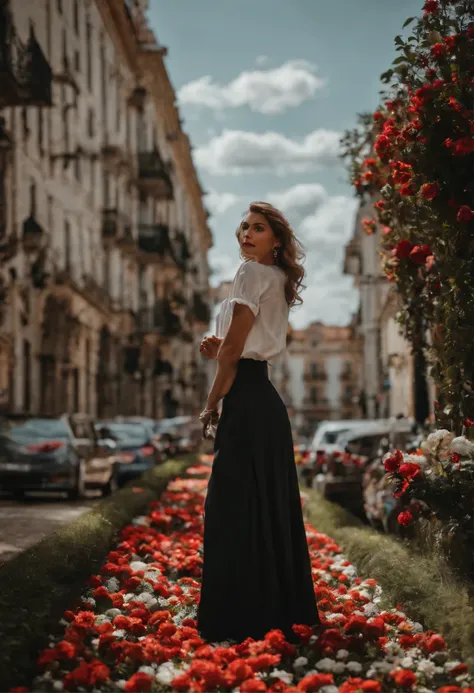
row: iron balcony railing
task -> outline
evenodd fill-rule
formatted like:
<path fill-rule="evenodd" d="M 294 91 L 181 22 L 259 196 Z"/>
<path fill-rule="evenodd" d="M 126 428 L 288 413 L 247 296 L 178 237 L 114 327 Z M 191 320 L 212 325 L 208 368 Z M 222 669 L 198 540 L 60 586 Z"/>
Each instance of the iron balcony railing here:
<path fill-rule="evenodd" d="M 173 198 L 173 188 L 170 173 L 170 166 L 164 163 L 158 150 L 156 149 L 149 151 L 142 151 L 138 152 L 138 186 L 145 192 L 158 199 L 164 199 L 169 200 Z"/>
<path fill-rule="evenodd" d="M 162 255 L 166 252 L 169 247 L 169 230 L 167 226 L 163 224 L 144 224 L 140 223 L 138 226 L 138 243 L 139 249 L 146 253 Z"/>
<path fill-rule="evenodd" d="M 36 38 L 32 26 L 26 46 L 20 39 L 14 27 L 10 10 L 8 0 L 0 0 L 0 85 L 0 108 L 11 106 L 52 106 L 52 70 Z"/>

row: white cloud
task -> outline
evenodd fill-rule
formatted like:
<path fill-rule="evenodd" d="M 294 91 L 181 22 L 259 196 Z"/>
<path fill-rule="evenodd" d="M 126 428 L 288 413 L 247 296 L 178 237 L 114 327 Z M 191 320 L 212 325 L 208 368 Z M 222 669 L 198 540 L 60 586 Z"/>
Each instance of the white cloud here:
<path fill-rule="evenodd" d="M 243 198 L 232 193 L 219 193 L 214 190 L 210 190 L 205 197 L 205 204 L 211 214 L 215 215 L 224 214 L 238 202 Z"/>
<path fill-rule="evenodd" d="M 261 55 L 257 57 L 255 61 L 256 65 L 260 67 L 268 63 L 269 59 L 269 57 L 265 55 Z"/>
<path fill-rule="evenodd" d="M 290 60 L 278 67 L 265 70 L 244 71 L 228 84 L 220 85 L 208 74 L 183 86 L 178 93 L 178 99 L 181 105 L 192 105 L 209 108 L 217 111 L 227 108 L 249 107 L 252 111 L 264 114 L 276 114 L 297 106 L 314 97 L 317 91 L 326 85 L 326 81 L 315 74 L 317 68 L 305 60 Z"/>
<path fill-rule="evenodd" d="M 302 328 L 312 321 L 321 320 L 329 324 L 347 324 L 351 314 L 356 310 L 358 300 L 351 277 L 342 274 L 344 247 L 351 235 L 357 206 L 357 200 L 341 195 L 330 195 L 321 184 L 298 184 L 288 189 L 268 193 L 266 199 L 282 211 L 288 218 L 306 251 L 305 271 L 306 275 L 304 282 L 307 288 L 303 292 L 303 305 L 290 311 L 290 319 L 295 328 Z M 210 252 L 210 262 L 214 272 L 212 284 L 232 278 L 240 261 L 234 233 L 226 231 L 224 235 L 220 229 L 227 228 L 227 221 L 218 219 L 215 231 L 216 246 Z M 215 214 L 219 215 L 218 208 L 223 210 L 222 215 L 235 207 L 237 225 L 241 211 L 236 205 L 244 203 L 244 198 L 230 193 L 218 193 L 213 190 Z"/>
<path fill-rule="evenodd" d="M 239 174 L 260 171 L 271 170 L 280 175 L 290 172 L 307 172 L 321 166 L 333 166 L 339 163 L 340 141 L 340 133 L 332 130 L 320 129 L 312 132 L 300 140 L 292 139 L 276 132 L 269 131 L 262 134 L 247 131 L 225 130 L 206 144 L 196 149 L 193 155 L 198 166 L 213 174 Z"/>

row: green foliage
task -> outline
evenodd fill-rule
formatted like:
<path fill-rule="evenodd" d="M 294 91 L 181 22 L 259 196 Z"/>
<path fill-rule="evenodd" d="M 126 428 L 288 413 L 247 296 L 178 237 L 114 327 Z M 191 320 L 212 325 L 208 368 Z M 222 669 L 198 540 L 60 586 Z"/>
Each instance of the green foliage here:
<path fill-rule="evenodd" d="M 384 267 L 388 279 L 395 282 L 402 302 L 401 324 L 415 351 L 423 348 L 431 364 L 438 394 L 437 423 L 460 433 L 466 419 L 474 420 L 474 291 L 472 285 L 474 274 L 474 81 L 474 24 L 470 0 L 426 0 L 423 17 L 406 19 L 405 26 L 412 25 L 411 35 L 405 40 L 400 35 L 395 38 L 398 55 L 380 80 L 387 85 L 380 108 L 373 114 L 360 114 L 357 127 L 346 133 L 342 141 L 344 158 L 358 195 L 374 200 L 374 214 L 383 230 L 382 242 Z M 428 330 L 432 342 L 424 341 Z"/>

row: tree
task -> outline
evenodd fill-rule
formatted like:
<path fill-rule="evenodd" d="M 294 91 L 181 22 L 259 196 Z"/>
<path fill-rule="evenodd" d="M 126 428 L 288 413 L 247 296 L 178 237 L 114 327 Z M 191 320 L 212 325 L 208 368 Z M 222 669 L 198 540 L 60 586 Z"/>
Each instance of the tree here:
<path fill-rule="evenodd" d="M 381 228 L 384 269 L 388 280 L 395 282 L 403 304 L 398 318 L 404 334 L 411 342 L 415 355 L 426 354 L 437 388 L 439 402 L 435 403 L 437 423 L 459 433 L 474 420 L 474 291 L 474 16 L 472 0 L 426 0 L 421 18 L 408 18 L 403 27 L 413 26 L 411 34 L 405 41 L 400 35 L 394 39 L 399 55 L 380 79 L 385 85 L 380 108 L 370 116 L 361 114 L 356 128 L 346 133 L 342 141 L 344 158 L 348 163 L 351 178 L 358 195 L 380 198 L 374 205 L 374 219 L 362 220 L 368 234 Z"/>

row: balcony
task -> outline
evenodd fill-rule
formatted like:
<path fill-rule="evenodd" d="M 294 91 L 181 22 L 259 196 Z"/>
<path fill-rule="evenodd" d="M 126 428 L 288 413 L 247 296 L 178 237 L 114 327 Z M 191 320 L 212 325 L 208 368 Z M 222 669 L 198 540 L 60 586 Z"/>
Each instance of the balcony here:
<path fill-rule="evenodd" d="M 137 322 L 138 332 L 142 334 L 150 334 L 155 333 L 167 337 L 178 336 L 182 331 L 181 319 L 172 310 L 168 300 L 158 299 L 153 307 L 142 308 L 138 311 L 137 318 Z"/>
<path fill-rule="evenodd" d="M 138 246 L 143 255 L 142 260 L 150 262 L 162 262 L 165 254 L 169 247 L 169 230 L 167 226 L 163 224 L 139 224 Z"/>
<path fill-rule="evenodd" d="M 135 241 L 132 233 L 130 220 L 125 215 L 115 208 L 107 208 L 103 210 L 102 233 L 102 237 L 104 241 L 116 241 L 121 244 L 130 245 L 132 242 L 135 247 Z"/>
<path fill-rule="evenodd" d="M 2 86 L 0 93 L 0 108 L 12 106 L 52 106 L 52 73 L 51 68 L 34 34 L 33 28 L 30 29 L 30 34 L 27 44 L 23 44 L 16 33 L 8 7 L 8 0 L 0 0 L 0 82 Z"/>
<path fill-rule="evenodd" d="M 187 265 L 187 261 L 191 258 L 191 253 L 190 253 L 186 237 L 184 233 L 178 232 L 170 245 L 170 251 L 174 261 L 176 265 L 180 270 L 184 271 Z"/>
<path fill-rule="evenodd" d="M 346 381 L 346 380 L 350 380 L 352 379 L 354 374 L 353 373 L 352 369 L 345 369 L 341 372 L 340 377 L 340 379 Z"/>
<path fill-rule="evenodd" d="M 169 200 L 173 199 L 173 189 L 170 174 L 170 166 L 164 163 L 158 150 L 156 149 L 149 152 L 138 152 L 138 177 L 137 184 L 141 191 L 146 194 L 161 200 Z"/>
<path fill-rule="evenodd" d="M 22 236 L 22 241 L 23 247 L 26 252 L 36 252 L 40 250 L 44 243 L 45 233 L 41 226 L 31 214 L 23 223 Z"/>
<path fill-rule="evenodd" d="M 305 372 L 303 377 L 305 381 L 326 381 L 327 379 L 327 373 L 324 371 L 307 371 L 309 372 Z"/>
<path fill-rule="evenodd" d="M 192 303 L 191 312 L 195 320 L 208 326 L 211 318 L 211 311 L 209 305 L 205 302 L 200 293 L 196 292 L 193 295 L 193 299 Z"/>

